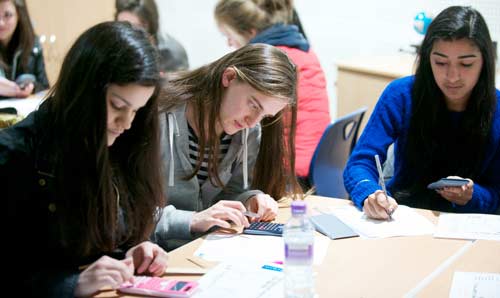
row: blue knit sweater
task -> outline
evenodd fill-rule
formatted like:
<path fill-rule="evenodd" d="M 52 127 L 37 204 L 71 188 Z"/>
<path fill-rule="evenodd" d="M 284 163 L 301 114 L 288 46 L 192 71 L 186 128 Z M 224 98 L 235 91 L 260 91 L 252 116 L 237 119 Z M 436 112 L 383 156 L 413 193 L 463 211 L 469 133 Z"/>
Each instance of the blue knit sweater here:
<path fill-rule="evenodd" d="M 389 193 L 402 177 L 411 177 L 410 169 L 403 167 L 403 146 L 406 142 L 411 115 L 412 91 L 414 76 L 394 80 L 386 88 L 380 98 L 346 166 L 344 173 L 344 184 L 354 203 L 361 209 L 366 197 L 381 188 L 378 184 L 378 174 L 374 160 L 374 155 L 378 153 L 383 163 L 386 159 L 387 149 L 390 144 L 394 143 L 394 175 L 387 185 Z M 472 199 L 464 206 L 456 205 L 437 195 L 435 200 L 444 200 L 438 204 L 446 206 L 445 211 L 460 212 L 493 213 L 497 210 L 500 199 L 500 92 L 496 90 L 497 104 L 489 139 L 479 175 L 474 181 L 474 189 Z M 428 206 L 420 206 L 424 208 L 434 209 Z"/>

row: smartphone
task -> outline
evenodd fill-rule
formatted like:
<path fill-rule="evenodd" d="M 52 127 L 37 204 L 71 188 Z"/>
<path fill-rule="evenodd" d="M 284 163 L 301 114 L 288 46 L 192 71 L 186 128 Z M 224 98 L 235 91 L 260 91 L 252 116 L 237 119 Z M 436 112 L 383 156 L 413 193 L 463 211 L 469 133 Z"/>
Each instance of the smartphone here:
<path fill-rule="evenodd" d="M 443 178 L 435 182 L 431 183 L 426 187 L 429 189 L 440 189 L 446 187 L 460 187 L 469 183 L 469 180 L 465 179 L 455 178 Z"/>
<path fill-rule="evenodd" d="M 36 79 L 34 75 L 30 74 L 22 74 L 18 76 L 15 82 L 21 89 L 25 89 L 30 83 L 33 83 L 33 85 L 36 81 Z"/>
<path fill-rule="evenodd" d="M 127 282 L 121 285 L 118 289 L 119 292 L 126 293 L 162 297 L 181 298 L 190 297 L 195 292 L 198 287 L 198 283 L 195 281 L 185 281 L 161 278 L 159 277 L 137 276 L 136 275 L 134 283 Z"/>

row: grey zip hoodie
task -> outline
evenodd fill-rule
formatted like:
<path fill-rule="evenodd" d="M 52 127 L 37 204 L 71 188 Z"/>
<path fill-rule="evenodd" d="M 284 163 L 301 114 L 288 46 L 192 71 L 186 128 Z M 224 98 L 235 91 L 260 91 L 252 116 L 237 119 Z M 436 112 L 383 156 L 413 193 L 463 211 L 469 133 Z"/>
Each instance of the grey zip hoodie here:
<path fill-rule="evenodd" d="M 247 185 L 251 185 L 251 176 L 247 173 L 252 173 L 259 150 L 261 133 L 260 126 L 243 130 L 233 135 L 228 151 L 219 165 L 219 176 L 225 187 L 223 188 L 213 186 L 208 178 L 200 187 L 196 176 L 187 181 L 183 178 L 192 173 L 193 169 L 189 161 L 188 130 L 186 115 L 186 105 L 183 104 L 170 111 L 160 115 L 161 140 L 162 152 L 162 163 L 166 185 L 166 194 L 169 206 L 165 207 L 151 239 L 166 249 L 175 246 L 176 239 L 190 240 L 194 238 L 189 229 L 189 226 L 194 213 L 208 208 L 221 200 L 237 200 L 244 203 L 247 199 L 261 192 L 260 190 L 249 190 Z"/>

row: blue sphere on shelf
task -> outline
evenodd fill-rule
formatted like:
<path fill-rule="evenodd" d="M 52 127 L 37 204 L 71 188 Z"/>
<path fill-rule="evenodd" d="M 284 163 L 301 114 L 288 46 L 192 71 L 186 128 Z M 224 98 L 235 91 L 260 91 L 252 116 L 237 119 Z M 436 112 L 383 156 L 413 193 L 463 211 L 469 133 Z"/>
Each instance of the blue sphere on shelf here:
<path fill-rule="evenodd" d="M 426 12 L 422 11 L 417 14 L 414 19 L 413 26 L 416 32 L 417 32 L 422 35 L 425 35 L 429 26 L 433 19 L 432 15 Z"/>

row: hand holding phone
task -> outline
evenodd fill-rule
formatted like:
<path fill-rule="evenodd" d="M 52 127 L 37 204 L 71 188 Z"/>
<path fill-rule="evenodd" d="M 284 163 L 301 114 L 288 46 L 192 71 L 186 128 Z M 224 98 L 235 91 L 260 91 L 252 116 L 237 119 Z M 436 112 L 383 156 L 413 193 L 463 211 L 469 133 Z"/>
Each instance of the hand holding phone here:
<path fill-rule="evenodd" d="M 160 278 L 161 277 L 137 276 L 134 279 L 134 283 L 127 282 L 121 285 L 118 289 L 119 292 L 126 293 L 144 295 L 159 297 L 182 298 L 190 297 L 194 293 L 198 287 L 198 283 L 195 281 L 184 281 Z"/>
<path fill-rule="evenodd" d="M 433 189 L 433 190 L 437 189 L 441 189 L 447 187 L 460 187 L 468 184 L 469 183 L 469 179 L 455 178 L 443 178 L 435 182 L 431 183 L 426 187 L 429 189 Z"/>
<path fill-rule="evenodd" d="M 22 74 L 18 76 L 15 82 L 21 89 L 25 89 L 30 83 L 33 84 L 36 82 L 36 78 L 34 75 L 30 74 Z"/>

